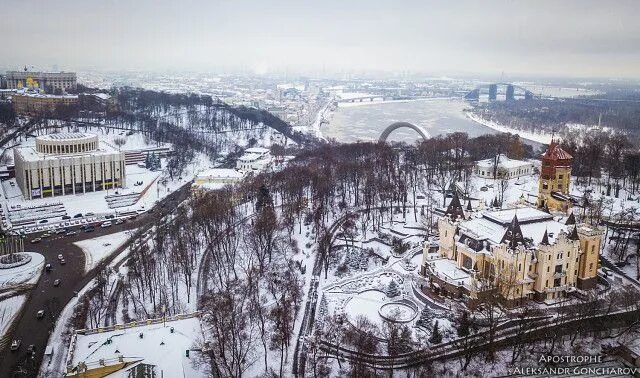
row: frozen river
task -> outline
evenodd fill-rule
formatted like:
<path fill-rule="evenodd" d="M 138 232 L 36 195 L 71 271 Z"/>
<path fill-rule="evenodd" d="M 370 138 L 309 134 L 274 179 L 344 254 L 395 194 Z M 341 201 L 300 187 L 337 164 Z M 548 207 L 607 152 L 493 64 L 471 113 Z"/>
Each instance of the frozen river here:
<path fill-rule="evenodd" d="M 422 127 L 432 136 L 456 132 L 467 132 L 471 137 L 497 132 L 490 128 L 475 122 L 464 116 L 463 109 L 470 107 L 466 102 L 460 99 L 428 99 L 406 102 L 385 102 L 357 104 L 351 106 L 337 107 L 329 123 L 322 126 L 321 131 L 324 137 L 335 139 L 340 142 L 375 141 L 387 126 L 395 122 L 402 121 L 408 122 Z M 415 131 L 408 129 L 398 129 L 389 136 L 389 140 L 394 141 L 414 142 L 420 137 Z"/>

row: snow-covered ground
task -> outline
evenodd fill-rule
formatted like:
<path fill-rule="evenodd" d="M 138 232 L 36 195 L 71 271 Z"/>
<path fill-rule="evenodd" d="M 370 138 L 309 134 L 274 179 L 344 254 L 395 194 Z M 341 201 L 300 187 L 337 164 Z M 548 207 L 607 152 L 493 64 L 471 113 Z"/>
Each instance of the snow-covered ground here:
<path fill-rule="evenodd" d="M 15 319 L 18 314 L 20 313 L 22 306 L 26 303 L 27 295 L 18 295 L 0 300 L 0 350 L 7 345 L 2 345 L 10 340 L 4 340 L 4 336 Z"/>
<path fill-rule="evenodd" d="M 128 241 L 131 236 L 135 233 L 136 229 L 133 229 L 103 236 L 73 243 L 82 249 L 85 255 L 85 272 L 87 272 L 99 264 L 103 260 Z"/>

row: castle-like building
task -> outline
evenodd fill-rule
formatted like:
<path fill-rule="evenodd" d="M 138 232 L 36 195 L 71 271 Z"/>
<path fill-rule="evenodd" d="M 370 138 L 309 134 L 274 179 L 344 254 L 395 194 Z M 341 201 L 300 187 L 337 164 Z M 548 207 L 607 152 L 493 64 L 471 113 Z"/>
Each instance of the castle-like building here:
<path fill-rule="evenodd" d="M 547 150 L 542 156 L 542 161 L 539 184 L 538 197 L 537 204 L 539 208 L 547 208 L 551 210 L 561 211 L 566 213 L 572 206 L 572 201 L 569 194 L 570 184 L 571 169 L 573 157 L 561 148 L 553 139 Z"/>
<path fill-rule="evenodd" d="M 464 209 L 455 193 L 442 218 L 438 220 L 439 241 L 437 250 L 425 246 L 421 272 L 428 280 L 432 290 L 442 295 L 467 298 L 472 301 L 481 302 L 484 296 L 497 291 L 508 303 L 529 299 L 540 301 L 551 300 L 563 297 L 572 291 L 594 289 L 597 283 L 597 272 L 603 233 L 598 227 L 577 223 L 574 214 L 553 216 L 548 209 L 565 211 L 570 208 L 571 201 L 568 195 L 572 157 L 553 142 L 544 155 L 540 180 L 538 205 L 542 208 L 524 207 L 475 213 Z"/>

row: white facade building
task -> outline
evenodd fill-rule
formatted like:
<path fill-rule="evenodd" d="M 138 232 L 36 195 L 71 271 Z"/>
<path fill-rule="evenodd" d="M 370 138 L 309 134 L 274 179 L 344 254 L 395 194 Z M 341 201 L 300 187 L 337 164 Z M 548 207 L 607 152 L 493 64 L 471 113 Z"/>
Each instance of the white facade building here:
<path fill-rule="evenodd" d="M 199 173 L 196 177 L 191 189 L 213 190 L 222 188 L 227 185 L 238 183 L 244 177 L 243 173 L 235 169 L 218 168 L 208 169 Z"/>
<path fill-rule="evenodd" d="M 272 164 L 272 160 L 270 150 L 266 148 L 255 147 L 253 148 L 249 148 L 245 150 L 245 154 L 238 159 L 236 167 L 240 170 L 244 172 L 262 171 Z"/>
<path fill-rule="evenodd" d="M 473 172 L 476 176 L 489 179 L 500 178 L 504 178 L 509 179 L 532 175 L 534 172 L 534 164 L 527 161 L 512 159 L 503 154 L 498 154 L 495 159 L 491 158 L 478 161 L 474 164 Z"/>
<path fill-rule="evenodd" d="M 30 199 L 89 192 L 114 188 L 124 187 L 126 182 L 124 153 L 105 143 L 99 141 L 97 136 L 93 134 L 75 133 L 61 133 L 37 137 L 35 147 L 24 147 L 14 149 L 16 180 L 25 198 Z"/>

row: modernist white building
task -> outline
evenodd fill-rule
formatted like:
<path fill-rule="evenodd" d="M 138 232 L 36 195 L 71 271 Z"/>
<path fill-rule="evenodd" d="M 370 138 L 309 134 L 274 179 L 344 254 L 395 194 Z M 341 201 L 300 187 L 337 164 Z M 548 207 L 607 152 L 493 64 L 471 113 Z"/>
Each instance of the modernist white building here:
<path fill-rule="evenodd" d="M 473 169 L 473 173 L 477 176 L 484 178 L 494 179 L 495 178 L 506 178 L 508 179 L 528 176 L 534 173 L 534 165 L 530 162 L 520 160 L 512 159 L 503 154 L 498 154 L 495 159 L 493 158 L 485 159 L 476 162 Z M 494 169 L 496 175 L 494 178 Z"/>
<path fill-rule="evenodd" d="M 124 187 L 126 182 L 124 153 L 105 143 L 99 141 L 97 135 L 80 133 L 60 133 L 37 137 L 35 146 L 14 149 L 16 180 L 25 198 L 30 199 L 89 192 L 120 187 Z"/>

